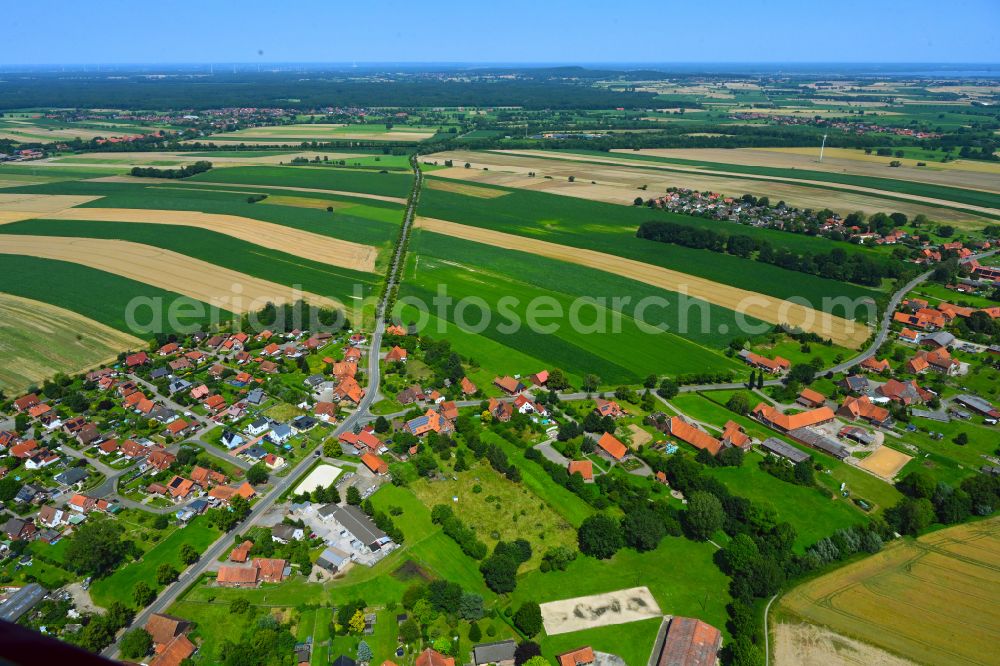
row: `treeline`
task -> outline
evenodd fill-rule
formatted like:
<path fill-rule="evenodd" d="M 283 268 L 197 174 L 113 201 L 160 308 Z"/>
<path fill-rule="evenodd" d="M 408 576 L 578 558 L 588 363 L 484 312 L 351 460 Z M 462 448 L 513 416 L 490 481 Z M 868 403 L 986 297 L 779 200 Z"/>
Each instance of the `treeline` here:
<path fill-rule="evenodd" d="M 384 512 L 376 510 L 370 500 L 366 499 L 361 505 L 362 510 L 371 518 L 377 527 L 388 535 L 392 540 L 401 545 L 405 542 L 405 536 L 401 529 L 397 526 L 390 515 Z"/>
<path fill-rule="evenodd" d="M 433 507 L 431 512 L 432 522 L 441 525 L 444 533 L 458 544 L 464 553 L 475 560 L 482 560 L 488 553 L 488 546 L 477 538 L 474 530 L 464 525 L 455 515 L 450 506 L 439 504 Z"/>
<path fill-rule="evenodd" d="M 797 253 L 785 247 L 776 249 L 766 240 L 755 239 L 745 234 L 731 234 L 683 224 L 657 220 L 644 222 L 637 230 L 637 237 L 653 241 L 712 251 L 755 260 L 782 268 L 832 279 L 844 280 L 866 286 L 880 286 L 882 278 L 895 278 L 904 274 L 903 266 L 897 261 L 877 261 L 861 253 L 849 253 L 841 248 L 834 248 L 826 253 Z"/>
<path fill-rule="evenodd" d="M 330 73 L 312 78 L 303 78 L 301 72 L 246 73 L 216 74 L 211 77 L 150 79 L 143 75 L 123 76 L 116 78 L 38 74 L 5 76 L 9 85 L 0 90 L 0 110 L 40 107 L 71 108 L 206 109 L 230 107 L 274 107 L 277 100 L 296 99 L 295 108 L 306 110 L 330 106 L 351 107 L 400 107 L 407 108 L 472 106 L 476 107 L 519 106 L 536 109 L 569 109 L 648 108 L 655 105 L 653 93 L 615 90 L 565 81 L 557 77 L 503 81 L 444 81 L 431 78 L 394 80 L 390 83 L 352 80 Z"/>
<path fill-rule="evenodd" d="M 937 482 L 929 475 L 921 470 L 910 473 L 896 483 L 896 488 L 905 495 L 896 505 L 886 510 L 886 521 L 901 534 L 916 535 L 934 523 L 949 525 L 961 522 L 972 516 L 990 516 L 1000 505 L 1000 478 L 981 474 L 965 477 L 957 487 L 941 482 Z"/>
<path fill-rule="evenodd" d="M 132 176 L 140 177 L 153 178 L 178 179 L 185 178 L 201 173 L 209 171 L 213 166 L 211 162 L 201 160 L 177 169 L 172 168 L 168 169 L 163 169 L 152 167 L 133 167 L 130 172 Z"/>

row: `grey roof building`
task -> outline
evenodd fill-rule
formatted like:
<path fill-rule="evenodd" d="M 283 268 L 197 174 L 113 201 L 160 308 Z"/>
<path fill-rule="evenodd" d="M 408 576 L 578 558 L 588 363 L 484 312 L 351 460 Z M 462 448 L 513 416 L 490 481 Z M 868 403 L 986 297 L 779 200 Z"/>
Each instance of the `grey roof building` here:
<path fill-rule="evenodd" d="M 769 437 L 760 444 L 765 451 L 787 459 L 794 463 L 802 462 L 810 457 L 807 453 L 783 441 L 773 437 Z"/>
<path fill-rule="evenodd" d="M 474 646 L 473 651 L 474 662 L 476 666 L 481 666 L 487 664 L 497 664 L 501 666 L 507 666 L 514 663 L 516 646 L 515 641 L 508 639 L 509 640 L 480 644 Z"/>
<path fill-rule="evenodd" d="M 15 622 L 22 616 L 29 611 L 41 601 L 47 593 L 45 589 L 36 583 L 31 583 L 22 587 L 8 596 L 7 600 L 0 604 L 0 620 Z"/>

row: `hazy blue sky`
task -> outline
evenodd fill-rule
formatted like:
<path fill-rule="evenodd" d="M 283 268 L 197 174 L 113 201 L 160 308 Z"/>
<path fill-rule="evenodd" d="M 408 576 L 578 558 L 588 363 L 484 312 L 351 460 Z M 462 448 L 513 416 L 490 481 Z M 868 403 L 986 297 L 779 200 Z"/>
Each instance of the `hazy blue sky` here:
<path fill-rule="evenodd" d="M 183 62 L 699 62 L 1000 62 L 1000 0 L 838 0 L 830 3 L 811 0 L 463 0 L 378 0 L 363 2 L 340 0 L 197 0 L 176 0 L 159 3 L 113 0 L 1 0 L 0 16 L 4 34 L 0 64 Z"/>

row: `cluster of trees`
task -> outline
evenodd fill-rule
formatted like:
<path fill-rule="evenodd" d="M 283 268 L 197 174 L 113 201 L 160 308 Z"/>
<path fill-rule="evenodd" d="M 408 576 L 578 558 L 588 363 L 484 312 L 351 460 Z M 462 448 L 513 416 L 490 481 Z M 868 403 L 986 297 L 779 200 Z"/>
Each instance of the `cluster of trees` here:
<path fill-rule="evenodd" d="M 80 574 L 99 577 L 107 574 L 116 568 L 128 556 L 138 557 L 140 554 L 133 541 L 122 539 L 124 531 L 120 525 L 110 520 L 93 520 L 85 523 L 76 529 L 67 546 L 65 556 L 66 566 Z"/>
<path fill-rule="evenodd" d="M 401 529 L 394 522 L 390 514 L 375 509 L 370 500 L 366 500 L 360 504 L 363 511 L 371 517 L 376 526 L 384 532 L 398 544 L 402 545 L 405 541 L 405 536 Z M 403 512 L 400 508 L 399 513 Z M 352 485 L 352 489 L 356 490 Z"/>
<path fill-rule="evenodd" d="M 229 501 L 228 508 L 222 507 L 210 510 L 207 515 L 210 523 L 224 532 L 228 532 L 234 528 L 240 523 L 249 515 L 251 508 L 248 500 L 240 495 L 234 495 Z"/>
<path fill-rule="evenodd" d="M 896 261 L 877 261 L 859 252 L 848 253 L 843 248 L 835 248 L 827 253 L 797 253 L 785 247 L 775 249 L 769 242 L 744 235 L 731 235 L 717 231 L 664 221 L 649 221 L 640 225 L 636 233 L 639 238 L 749 258 L 786 269 L 820 276 L 829 279 L 844 280 L 867 286 L 879 286 L 883 277 L 897 278 L 904 273 L 902 265 Z"/>
<path fill-rule="evenodd" d="M 118 631 L 131 623 L 134 613 L 122 603 L 115 601 L 110 603 L 104 614 L 90 616 L 89 620 L 80 633 L 78 639 L 80 646 L 93 653 L 98 653 L 113 642 Z"/>
<path fill-rule="evenodd" d="M 517 571 L 520 565 L 529 560 L 532 555 L 532 549 L 530 543 L 524 539 L 518 539 L 512 542 L 499 541 L 496 545 L 492 554 L 481 563 L 480 570 L 488 587 L 498 594 L 504 594 L 512 592 L 517 586 Z"/>
<path fill-rule="evenodd" d="M 951 524 L 961 522 L 972 515 L 985 516 L 992 514 L 1000 504 L 1000 478 L 979 474 L 964 478 L 957 488 L 943 482 L 937 482 L 925 472 L 917 470 L 908 474 L 896 484 L 897 489 L 905 495 L 896 505 L 886 510 L 885 519 L 895 530 L 902 534 L 916 535 L 934 523 Z"/>
<path fill-rule="evenodd" d="M 465 554 L 476 560 L 482 560 L 488 554 L 488 547 L 476 535 L 474 530 L 464 525 L 460 519 L 455 516 L 450 506 L 439 504 L 433 507 L 431 514 L 433 523 L 442 525 L 442 531 L 459 545 Z"/>
<path fill-rule="evenodd" d="M 786 482 L 809 487 L 815 486 L 814 467 L 814 462 L 811 456 L 806 459 L 791 465 L 782 459 L 768 454 L 760 463 L 761 469 Z M 829 494 L 825 490 L 823 494 Z"/>
<path fill-rule="evenodd" d="M 400 625 L 399 636 L 404 642 L 413 643 L 423 640 L 432 643 L 439 652 L 458 657 L 459 643 L 452 643 L 450 637 L 456 633 L 456 626 L 459 621 L 470 622 L 469 637 L 474 643 L 482 639 L 482 632 L 477 623 L 486 615 L 483 598 L 477 594 L 466 591 L 456 583 L 444 580 L 435 580 L 427 584 L 417 583 L 407 588 L 402 596 L 402 606 L 409 611 L 409 617 Z M 491 624 L 486 631 L 492 638 L 496 633 L 496 629 Z"/>
<path fill-rule="evenodd" d="M 167 169 L 163 169 L 152 167 L 133 167 L 130 172 L 132 176 L 151 178 L 180 179 L 189 177 L 201 173 L 209 171 L 212 167 L 212 163 L 207 161 L 197 161 L 193 164 L 185 166 L 178 169 L 171 168 Z"/>
<path fill-rule="evenodd" d="M 288 333 L 295 329 L 304 330 L 311 330 L 319 326 L 332 333 L 336 331 L 351 328 L 351 323 L 344 312 L 330 308 L 314 306 L 300 299 L 293 303 L 285 303 L 279 306 L 269 302 L 260 310 L 244 318 L 240 327 L 243 332 L 254 335 L 265 328 L 276 333 Z"/>
<path fill-rule="evenodd" d="M 247 604 L 245 613 L 251 617 L 242 636 L 234 640 L 228 637 L 222 640 L 214 659 L 209 659 L 214 663 L 218 663 L 222 666 L 247 666 L 265 664 L 282 663 L 286 656 L 294 651 L 296 637 L 289 631 L 289 625 L 281 623 L 271 613 L 263 613 L 255 617 L 256 607 Z"/>

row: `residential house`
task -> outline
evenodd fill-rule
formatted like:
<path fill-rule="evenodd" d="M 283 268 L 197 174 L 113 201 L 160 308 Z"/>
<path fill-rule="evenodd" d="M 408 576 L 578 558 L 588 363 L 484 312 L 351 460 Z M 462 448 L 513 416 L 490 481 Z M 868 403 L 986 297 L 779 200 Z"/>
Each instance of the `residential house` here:
<path fill-rule="evenodd" d="M 163 471 L 170 467 L 176 460 L 176 456 L 168 451 L 161 449 L 150 451 L 146 459 L 149 466 L 159 471 Z"/>
<path fill-rule="evenodd" d="M 149 364 L 150 359 L 146 352 L 139 352 L 126 356 L 125 361 L 126 366 L 130 369 Z"/>
<path fill-rule="evenodd" d="M 929 368 L 946 375 L 953 375 L 957 374 L 961 367 L 961 363 L 952 357 L 950 353 L 946 347 L 941 347 L 930 351 L 920 350 L 914 356 L 908 363 L 908 369 L 916 374 Z"/>
<path fill-rule="evenodd" d="M 437 433 L 448 432 L 452 432 L 454 428 L 453 424 L 442 416 L 439 412 L 429 408 L 425 415 L 407 421 L 404 427 L 406 431 L 417 436 L 421 436 L 432 431 Z"/>
<path fill-rule="evenodd" d="M 191 470 L 190 477 L 193 482 L 203 488 L 207 489 L 214 485 L 223 484 L 227 482 L 227 476 L 217 471 L 206 468 L 196 464 Z"/>
<path fill-rule="evenodd" d="M 166 431 L 167 434 L 176 438 L 186 435 L 193 426 L 183 419 L 179 418 L 167 424 Z"/>
<path fill-rule="evenodd" d="M 500 376 L 494 378 L 493 383 L 494 385 L 509 395 L 514 395 L 521 392 L 526 388 L 524 384 L 517 379 L 509 376 L 498 377 Z"/>
<path fill-rule="evenodd" d="M 580 474 L 585 482 L 590 483 L 594 482 L 593 463 L 589 460 L 585 460 L 575 461 L 571 460 L 567 466 L 567 473 L 571 476 L 576 473 Z"/>
<path fill-rule="evenodd" d="M 55 481 L 65 486 L 72 486 L 86 479 L 89 475 L 85 469 L 80 467 L 70 467 L 54 477 Z"/>
<path fill-rule="evenodd" d="M 361 430 L 357 434 L 350 432 L 344 432 L 338 438 L 341 443 L 350 445 L 360 454 L 365 452 L 376 453 L 384 452 L 386 448 L 384 444 L 378 437 L 374 435 L 374 429 L 369 426 Z"/>
<path fill-rule="evenodd" d="M 460 388 L 463 394 L 467 396 L 475 394 L 478 390 L 477 386 L 471 381 L 467 377 L 463 377 L 460 383 Z"/>
<path fill-rule="evenodd" d="M 338 409 L 336 403 L 321 401 L 315 404 L 313 410 L 315 416 L 325 423 L 335 420 Z"/>
<path fill-rule="evenodd" d="M 30 518 L 26 519 L 16 517 L 12 517 L 7 520 L 2 529 L 4 534 L 13 541 L 31 540 L 35 538 L 37 531 L 35 524 Z"/>
<path fill-rule="evenodd" d="M 670 619 L 666 636 L 656 666 L 714 666 L 717 662 L 717 655 L 722 643 L 721 631 L 697 619 L 675 616 Z"/>
<path fill-rule="evenodd" d="M 229 561 L 243 563 L 247 561 L 250 551 L 254 545 L 253 541 L 246 540 L 232 550 L 229 556 Z"/>
<path fill-rule="evenodd" d="M 261 582 L 274 583 L 282 582 L 290 573 L 290 569 L 284 559 L 262 558 L 254 558 L 252 561 L 252 566 L 257 568 L 259 573 L 258 577 Z"/>
<path fill-rule="evenodd" d="M 414 385 L 401 391 L 397 394 L 396 399 L 400 404 L 405 405 L 425 400 L 425 395 L 422 388 L 418 385 Z"/>
<path fill-rule="evenodd" d="M 858 393 L 860 394 L 867 393 L 870 387 L 868 379 L 861 375 L 850 375 L 837 382 L 839 386 L 851 393 Z"/>
<path fill-rule="evenodd" d="M 66 513 L 63 510 L 50 505 L 46 505 L 41 507 L 37 515 L 37 519 L 40 524 L 48 528 L 55 528 L 67 521 Z"/>
<path fill-rule="evenodd" d="M 297 526 L 280 523 L 271 527 L 271 535 L 272 541 L 277 542 L 282 544 L 286 544 L 294 540 L 302 540 L 304 537 L 304 530 Z"/>
<path fill-rule="evenodd" d="M 860 367 L 867 372 L 881 372 L 890 370 L 890 365 L 888 359 L 883 359 L 879 360 L 874 357 L 868 357 L 860 363 Z"/>
<path fill-rule="evenodd" d="M 595 663 L 595 655 L 593 649 L 589 646 L 585 646 L 567 652 L 556 655 L 556 660 L 559 666 L 589 666 Z"/>
<path fill-rule="evenodd" d="M 899 335 L 899 340 L 903 342 L 911 343 L 915 344 L 919 341 L 920 335 L 916 332 L 908 328 L 903 328 Z"/>
<path fill-rule="evenodd" d="M 628 449 L 624 444 L 610 433 L 604 432 L 597 442 L 597 446 L 602 452 L 615 461 L 622 461 L 628 454 Z"/>
<path fill-rule="evenodd" d="M 901 403 L 905 405 L 922 404 L 935 396 L 928 391 L 922 388 L 913 380 L 902 382 L 895 379 L 891 379 L 877 389 L 876 393 L 890 400 Z"/>
<path fill-rule="evenodd" d="M 826 397 L 820 393 L 810 388 L 803 388 L 796 399 L 796 403 L 808 408 L 815 408 L 823 406 L 826 401 Z"/>
<path fill-rule="evenodd" d="M 271 426 L 270 421 L 264 417 L 258 417 L 246 427 L 246 432 L 250 435 L 256 437 L 261 435 L 270 430 Z"/>
<path fill-rule="evenodd" d="M 878 427 L 887 426 L 891 424 L 890 414 L 888 410 L 882 407 L 873 404 L 867 396 L 855 397 L 848 396 L 837 411 L 838 416 L 851 420 L 863 419 Z"/>
<path fill-rule="evenodd" d="M 737 447 L 745 452 L 749 451 L 751 444 L 751 439 L 741 426 L 733 420 L 728 420 L 725 425 L 722 436 L 720 439 L 723 447 Z"/>
<path fill-rule="evenodd" d="M 388 473 L 388 465 L 383 459 L 376 455 L 366 451 L 361 457 L 362 463 L 371 471 L 377 475 L 380 476 Z"/>
<path fill-rule="evenodd" d="M 283 444 L 293 436 L 293 430 L 288 424 L 278 423 L 273 425 L 267 437 L 271 442 L 277 445 Z"/>
<path fill-rule="evenodd" d="M 748 350 L 741 350 L 738 355 L 748 364 L 753 367 L 765 370 L 772 374 L 778 374 L 786 372 L 790 369 L 791 365 L 790 361 L 782 357 L 777 356 L 773 359 L 755 353 Z"/>
<path fill-rule="evenodd" d="M 416 656 L 415 666 L 455 666 L 455 659 L 444 655 L 431 648 L 426 648 Z"/>
<path fill-rule="evenodd" d="M 824 406 L 817 409 L 790 415 L 786 415 L 767 403 L 761 402 L 753 410 L 751 414 L 760 421 L 777 429 L 786 432 L 802 428 L 818 425 L 832 421 L 835 415 L 832 409 Z"/>
<path fill-rule="evenodd" d="M 721 441 L 690 424 L 679 416 L 674 416 L 667 421 L 667 427 L 666 432 L 672 436 L 691 445 L 700 450 L 703 449 L 709 451 L 713 456 L 718 454 L 722 447 Z"/>
<path fill-rule="evenodd" d="M 32 393 L 21 397 L 13 401 L 13 406 L 18 413 L 26 413 L 32 408 L 40 404 L 40 400 L 36 394 Z"/>
<path fill-rule="evenodd" d="M 168 481 L 166 485 L 171 496 L 175 500 L 183 500 L 195 489 L 195 481 L 176 475 Z"/>
<path fill-rule="evenodd" d="M 386 353 L 384 359 L 386 363 L 391 363 L 398 362 L 405 363 L 407 360 L 407 350 L 398 346 L 394 346 L 390 351 Z"/>
<path fill-rule="evenodd" d="M 349 401 L 355 404 L 359 404 L 364 395 L 364 390 L 353 377 L 345 377 L 333 390 L 331 399 L 335 402 Z"/>
<path fill-rule="evenodd" d="M 597 415 L 603 417 L 608 416 L 615 419 L 625 416 L 627 412 L 621 408 L 617 402 L 612 400 L 607 400 L 600 398 L 595 398 L 595 411 Z"/>
<path fill-rule="evenodd" d="M 549 373 L 547 370 L 543 370 L 528 377 L 528 380 L 532 385 L 541 387 L 546 385 L 549 377 Z"/>

